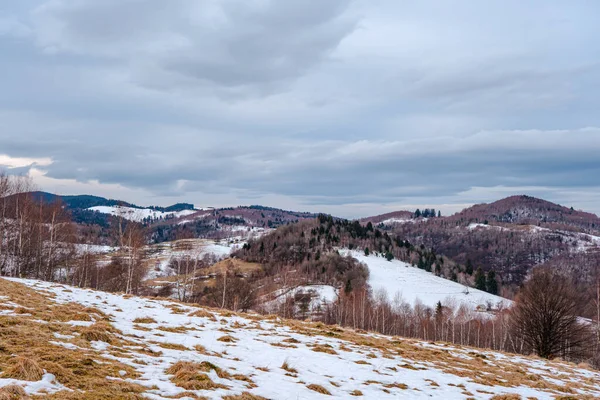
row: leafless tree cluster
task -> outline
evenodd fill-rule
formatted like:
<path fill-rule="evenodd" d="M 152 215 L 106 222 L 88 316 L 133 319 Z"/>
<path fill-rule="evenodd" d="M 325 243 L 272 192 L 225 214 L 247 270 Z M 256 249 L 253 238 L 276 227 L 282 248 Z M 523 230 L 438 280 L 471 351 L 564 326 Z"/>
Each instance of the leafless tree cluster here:
<path fill-rule="evenodd" d="M 41 195 L 35 195 L 35 187 L 28 177 L 0 174 L 0 276 L 22 277 L 64 282 L 83 287 L 91 287 L 99 289 L 135 293 L 139 291 L 141 281 L 145 273 L 143 247 L 146 242 L 143 230 L 139 224 L 129 223 L 123 218 L 117 218 L 114 235 L 119 252 L 107 266 L 99 264 L 98 256 L 85 245 L 77 244 L 77 233 L 69 213 L 60 201 L 49 201 Z"/>
<path fill-rule="evenodd" d="M 258 292 L 258 288 L 254 279 L 248 279 L 237 273 L 231 262 L 226 262 L 225 270 L 217 275 L 214 286 L 208 286 L 204 287 L 203 291 L 198 292 L 194 298 L 197 303 L 205 304 L 212 307 L 229 309 L 235 311 L 247 311 L 255 306 Z"/>
<path fill-rule="evenodd" d="M 29 277 L 47 280 L 64 280 L 73 260 L 75 252 L 74 239 L 74 229 L 68 214 L 59 202 L 47 203 L 40 199 L 36 200 L 30 193 L 34 187 L 29 178 L 4 175 L 0 175 L 0 276 Z"/>

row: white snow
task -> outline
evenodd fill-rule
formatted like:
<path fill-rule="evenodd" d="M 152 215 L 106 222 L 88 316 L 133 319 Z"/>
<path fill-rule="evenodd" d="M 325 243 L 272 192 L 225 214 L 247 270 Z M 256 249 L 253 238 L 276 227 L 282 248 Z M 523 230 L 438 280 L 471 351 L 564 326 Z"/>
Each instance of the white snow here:
<path fill-rule="evenodd" d="M 242 247 L 245 242 L 236 239 L 224 240 L 196 239 L 186 239 L 181 241 L 161 243 L 147 247 L 149 264 L 155 266 L 149 269 L 146 279 L 154 279 L 173 275 L 174 271 L 170 270 L 169 265 L 172 259 L 187 256 L 198 259 L 202 259 L 208 256 L 212 258 L 215 262 L 225 258 L 229 257 L 232 252 Z"/>
<path fill-rule="evenodd" d="M 116 251 L 117 249 L 116 247 L 103 245 L 83 244 L 75 244 L 75 247 L 78 253 L 81 254 L 85 253 L 100 254 L 110 253 Z"/>
<path fill-rule="evenodd" d="M 504 230 L 508 230 L 505 228 L 500 226 L 478 223 L 470 223 L 467 228 L 468 230 L 483 229 L 489 229 Z"/>
<path fill-rule="evenodd" d="M 188 315 L 199 308 L 156 299 L 129 297 L 31 280 L 10 279 L 40 291 L 53 293 L 49 301 L 64 303 L 72 302 L 99 309 L 109 317 L 113 326 L 122 332 L 122 339 L 134 344 L 123 348 L 130 356 L 111 351 L 113 345 L 94 343 L 85 353 L 97 360 L 116 360 L 133 368 L 141 375 L 135 380 L 123 375 L 123 380 L 147 387 L 144 397 L 152 399 L 165 399 L 182 395 L 186 391 L 170 381 L 166 369 L 178 361 L 209 362 L 232 374 L 245 374 L 256 386 L 249 387 L 247 382 L 219 377 L 212 371 L 209 375 L 214 382 L 226 385 L 228 389 L 192 391 L 194 395 L 215 399 L 247 392 L 268 398 L 285 400 L 300 399 L 351 398 L 352 390 L 361 390 L 364 399 L 462 399 L 469 397 L 488 399 L 497 394 L 517 394 L 525 398 L 552 399 L 556 396 L 555 388 L 546 388 L 544 381 L 562 386 L 570 382 L 585 384 L 581 389 L 573 385 L 572 395 L 600 396 L 600 388 L 594 385 L 600 378 L 600 373 L 556 362 L 550 363 L 540 360 L 445 344 L 433 344 L 366 333 L 351 332 L 356 339 L 351 341 L 326 335 L 330 328 L 320 324 L 304 325 L 304 331 L 291 327 L 281 320 L 228 314 L 207 310 L 209 317 L 193 317 Z M 419 352 L 411 352 L 410 348 L 430 349 L 458 360 L 471 360 L 499 371 L 509 367 L 523 371 L 523 376 L 535 373 L 539 378 L 526 385 L 492 386 L 476 382 L 466 374 L 454 374 L 445 360 L 420 359 Z M 26 387 L 27 393 L 36 393 L 43 389 L 55 391 L 63 386 L 47 373 L 40 382 L 16 382 Z M 158 322 L 147 324 L 143 330 L 132 321 L 139 317 L 151 317 Z M 319 384 L 331 392 L 331 397 L 309 390 L 308 384 Z M 330 347 L 336 354 L 312 351 L 316 344 Z M 183 345 L 187 350 L 176 350 L 160 347 L 159 343 Z M 372 347 L 364 343 L 373 340 L 382 340 L 390 346 Z M 186 329 L 178 333 L 157 329 L 163 326 Z M 289 373 L 281 368 L 285 360 L 298 373 Z M 236 339 L 232 344 L 217 340 L 226 334 Z M 394 340 L 402 342 L 404 350 L 394 351 Z M 0 377 L 0 386 L 16 383 Z M 375 267 L 380 261 L 365 260 Z M 194 351 L 197 345 L 203 346 L 204 351 Z M 398 263 L 397 268 L 410 269 Z M 382 265 L 373 269 L 385 270 Z M 154 351 L 151 355 L 142 348 Z M 485 355 L 485 360 L 479 359 L 479 355 Z"/>
<path fill-rule="evenodd" d="M 369 282 L 375 294 L 381 290 L 385 291 L 389 300 L 393 301 L 397 293 L 401 295 L 402 299 L 413 306 L 419 302 L 433 309 L 439 301 L 444 305 L 468 305 L 471 309 L 486 308 L 489 303 L 495 308 L 499 303 L 508 306 L 511 302 L 506 299 L 472 288 L 468 288 L 468 294 L 465 294 L 466 286 L 453 281 L 442 278 L 398 260 L 387 261 L 384 257 L 373 255 L 365 256 L 362 252 L 346 250 L 343 252 L 366 264 L 370 270 Z"/>
<path fill-rule="evenodd" d="M 337 289 L 329 285 L 300 285 L 292 288 L 280 289 L 273 294 L 275 298 L 265 304 L 266 309 L 272 312 L 276 312 L 278 306 L 285 303 L 286 299 L 293 298 L 298 294 L 304 293 L 310 295 L 307 312 L 309 315 L 317 313 L 321 311 L 326 303 L 332 303 L 338 298 Z"/>
<path fill-rule="evenodd" d="M 116 216 L 119 216 L 132 221 L 140 222 L 148 218 L 154 220 L 170 217 L 176 218 L 183 217 L 196 213 L 198 210 L 185 210 L 174 212 L 163 212 L 151 209 L 140 209 L 128 207 L 114 206 L 97 206 L 95 207 L 88 208 L 88 210 Z"/>
<path fill-rule="evenodd" d="M 390 218 L 380 222 L 384 225 L 402 224 L 405 223 L 415 223 L 416 221 L 415 219 L 401 218 Z"/>
<path fill-rule="evenodd" d="M 57 381 L 55 376 L 46 372 L 42 377 L 40 381 L 23 381 L 15 379 L 4 379 L 0 378 L 0 388 L 10 385 L 15 385 L 23 387 L 23 388 L 28 395 L 33 395 L 46 393 L 51 394 L 68 389 Z"/>

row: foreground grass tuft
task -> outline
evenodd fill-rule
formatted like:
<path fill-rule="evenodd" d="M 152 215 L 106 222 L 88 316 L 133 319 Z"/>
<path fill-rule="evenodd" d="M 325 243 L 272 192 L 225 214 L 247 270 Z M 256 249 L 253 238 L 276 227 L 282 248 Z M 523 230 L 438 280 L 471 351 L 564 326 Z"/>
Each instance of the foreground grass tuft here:
<path fill-rule="evenodd" d="M 29 398 L 23 387 L 16 385 L 8 385 L 0 388 L 0 400 L 25 400 Z"/>
<path fill-rule="evenodd" d="M 2 376 L 4 378 L 11 378 L 20 380 L 31 381 L 37 381 L 41 380 L 44 374 L 44 370 L 41 368 L 37 362 L 31 359 L 23 357 L 17 357 L 9 362 L 9 367 L 6 371 Z"/>
<path fill-rule="evenodd" d="M 110 323 L 102 321 L 95 323 L 88 327 L 83 328 L 81 333 L 81 337 L 86 340 L 91 342 L 94 341 L 100 341 L 108 343 L 114 343 L 116 338 L 114 334 L 118 332 Z"/>
<path fill-rule="evenodd" d="M 320 385 L 314 384 L 309 384 L 311 385 L 307 385 L 307 388 L 316 392 L 326 395 L 331 395 L 331 394 L 327 389 Z"/>
<path fill-rule="evenodd" d="M 140 317 L 142 318 L 137 318 L 133 320 L 133 323 L 142 324 L 158 323 L 157 322 L 157 321 L 150 317 Z"/>
<path fill-rule="evenodd" d="M 205 371 L 211 367 L 201 364 L 190 362 L 179 361 L 171 366 L 166 371 L 169 375 L 174 375 L 170 380 L 176 385 L 186 390 L 204 390 L 227 389 L 229 387 L 213 382 L 207 374 L 199 371 Z"/>

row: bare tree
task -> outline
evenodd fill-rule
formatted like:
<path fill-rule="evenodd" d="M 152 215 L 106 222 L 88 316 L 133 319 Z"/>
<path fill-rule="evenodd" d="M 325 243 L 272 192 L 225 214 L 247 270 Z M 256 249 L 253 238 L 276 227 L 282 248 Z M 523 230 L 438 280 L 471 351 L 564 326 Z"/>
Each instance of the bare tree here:
<path fill-rule="evenodd" d="M 517 297 L 511 317 L 511 326 L 527 347 L 541 357 L 548 358 L 559 356 L 566 358 L 576 355 L 589 342 L 588 327 L 579 321 L 579 316 L 582 299 L 569 280 L 548 269 L 536 269 Z"/>

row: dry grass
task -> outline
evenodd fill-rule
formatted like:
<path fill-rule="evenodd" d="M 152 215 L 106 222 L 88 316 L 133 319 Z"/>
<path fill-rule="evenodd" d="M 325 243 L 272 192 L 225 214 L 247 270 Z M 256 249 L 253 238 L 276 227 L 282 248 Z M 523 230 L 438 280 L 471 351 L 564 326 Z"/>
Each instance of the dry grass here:
<path fill-rule="evenodd" d="M 363 393 L 359 390 L 352 390 L 354 391 L 350 392 L 350 395 L 355 396 L 363 396 Z"/>
<path fill-rule="evenodd" d="M 58 393 L 47 398 L 54 399 L 110 399 L 114 398 L 137 399 L 147 389 L 120 381 L 105 378 L 109 377 L 119 379 L 119 370 L 127 370 L 127 378 L 135 379 L 136 373 L 133 369 L 116 361 L 104 358 L 102 354 L 92 351 L 70 350 L 48 343 L 56 340 L 52 333 L 71 334 L 75 331 L 81 332 L 82 336 L 62 340 L 84 348 L 90 346 L 86 341 L 101 340 L 107 342 L 112 341 L 111 354 L 132 359 L 144 350 L 130 342 L 110 325 L 110 319 L 98 310 L 71 304 L 57 305 L 48 299 L 53 295 L 29 289 L 25 286 L 0 279 L 0 293 L 8 296 L 10 301 L 32 316 L 0 316 L 0 365 L 6 366 L 12 358 L 21 357 L 37 362 L 38 366 L 57 376 L 57 381 L 76 391 L 72 393 Z M 500 359 L 458 346 L 450 346 L 446 348 L 426 348 L 416 340 L 395 338 L 375 337 L 356 331 L 307 322 L 289 321 L 273 316 L 272 321 L 274 325 L 288 328 L 318 343 L 321 337 L 335 337 L 346 342 L 339 347 L 339 351 L 357 351 L 363 354 L 365 359 L 376 354 L 385 358 L 403 357 L 404 362 L 396 367 L 417 370 L 433 367 L 447 373 L 462 377 L 480 385 L 512 387 L 520 386 L 541 389 L 559 398 L 570 399 L 569 394 L 594 390 L 600 383 L 597 378 L 586 378 L 570 364 L 558 361 L 551 364 L 554 368 L 564 371 L 564 375 L 552 376 L 548 373 L 531 374 L 527 364 Z M 232 322 L 217 317 L 224 314 L 220 311 L 199 309 L 193 312 L 188 305 L 171 306 L 174 312 L 185 310 L 188 314 L 216 320 L 220 319 L 223 324 Z M 325 344 L 317 344 L 311 350 L 335 355 L 337 349 Z M 97 321 L 89 328 L 76 327 L 62 323 L 70 321 Z M 182 345 L 158 344 L 163 347 L 186 351 L 190 351 Z M 196 369 L 193 373 L 202 374 L 215 369 L 205 365 Z M 266 322 L 268 317 L 239 315 L 250 320 Z M 218 340 L 231 344 L 237 340 L 228 334 Z M 574 380 L 566 386 L 549 379 Z M 280 342 L 288 344 L 298 343 L 297 339 L 287 338 Z M 519 398 L 509 395 L 493 398 L 506 400 Z M 196 351 L 206 354 L 210 352 L 199 346 Z M 168 328 L 180 332 L 184 328 Z M 37 320 L 48 321 L 43 326 Z M 470 395 L 463 386 L 464 395 Z M 205 378 L 197 380 L 207 383 Z M 144 329 L 138 325 L 134 328 Z"/>
<path fill-rule="evenodd" d="M 294 368 L 293 368 L 288 364 L 287 360 L 282 364 L 281 368 L 286 371 L 292 374 L 298 374 L 298 371 Z"/>
<path fill-rule="evenodd" d="M 211 313 L 203 309 L 199 309 L 197 310 L 192 312 L 188 314 L 188 316 L 193 317 L 206 318 L 212 321 L 216 321 L 217 320 L 214 314 Z"/>
<path fill-rule="evenodd" d="M 150 317 L 140 317 L 142 318 L 137 318 L 133 320 L 133 323 L 140 324 L 144 324 L 157 323 L 157 321 Z"/>
<path fill-rule="evenodd" d="M 176 385 L 186 390 L 204 390 L 227 389 L 229 388 L 225 385 L 214 383 L 207 374 L 199 371 L 206 371 L 207 367 L 201 364 L 189 362 L 183 362 L 181 361 L 174 364 L 166 370 L 167 373 L 174 376 L 170 380 Z"/>
<path fill-rule="evenodd" d="M 190 328 L 183 326 L 173 327 L 166 326 L 162 326 L 157 328 L 157 330 L 158 330 L 171 333 L 185 333 L 189 331 L 191 329 Z"/>
<path fill-rule="evenodd" d="M 316 392 L 326 395 L 331 395 L 331 393 L 324 387 L 320 385 L 314 384 L 309 384 L 311 385 L 307 385 L 307 388 Z"/>
<path fill-rule="evenodd" d="M 141 393 L 148 389 L 141 386 L 117 380 L 122 378 L 118 371 L 126 371 L 128 377 L 134 379 L 139 377 L 138 373 L 131 367 L 114 360 L 101 358 L 101 362 L 94 361 L 95 353 L 68 349 L 48 343 L 56 340 L 54 333 L 69 335 L 79 329 L 59 321 L 84 320 L 80 313 L 87 308 L 69 304 L 57 307 L 50 299 L 52 295 L 43 295 L 39 292 L 20 284 L 0 279 L 0 293 L 9 297 L 10 301 L 20 304 L 30 309 L 30 314 L 34 317 L 16 317 L 0 316 L 0 336 L 2 340 L 0 355 L 0 365 L 5 366 L 3 377 L 10 375 L 23 380 L 26 378 L 40 380 L 44 370 L 56 376 L 57 381 L 74 391 L 72 392 L 61 391 L 52 395 L 44 395 L 45 400 L 75 400 L 142 399 Z M 89 308 L 89 312 L 95 314 L 96 319 L 104 319 L 104 315 L 97 310 Z M 86 340 L 82 338 L 75 338 L 76 345 L 86 346 Z M 47 321 L 50 323 L 41 323 L 36 320 Z"/>
<path fill-rule="evenodd" d="M 229 335 L 225 335 L 217 339 L 217 341 L 228 343 L 233 343 L 237 342 L 237 339 Z"/>
<path fill-rule="evenodd" d="M 521 400 L 522 398 L 520 395 L 516 394 L 500 394 L 502 395 L 497 395 L 493 396 L 490 400 Z"/>
<path fill-rule="evenodd" d="M 221 399 L 226 400 L 268 400 L 266 398 L 252 394 L 248 392 L 244 392 L 239 395 L 235 395 L 225 396 Z"/>
<path fill-rule="evenodd" d="M 317 345 L 312 348 L 312 351 L 325 353 L 335 355 L 339 354 L 333 349 L 333 347 L 329 345 Z"/>
<path fill-rule="evenodd" d="M 17 357 L 10 360 L 9 365 L 5 372 L 2 376 L 2 378 L 11 378 L 20 380 L 31 381 L 37 381 L 41 380 L 42 376 L 44 375 L 44 371 L 35 360 L 23 357 Z"/>
<path fill-rule="evenodd" d="M 101 321 L 95 323 L 89 327 L 85 327 L 81 329 L 81 337 L 88 341 L 100 341 L 108 343 L 114 343 L 116 340 L 115 334 L 120 332 L 115 328 L 108 322 Z"/>
<path fill-rule="evenodd" d="M 408 389 L 408 387 L 406 384 L 400 383 L 394 383 L 390 384 L 387 384 L 383 385 L 384 387 L 389 389 L 390 388 L 396 388 L 404 390 Z"/>
<path fill-rule="evenodd" d="M 0 388 L 0 400 L 23 400 L 30 399 L 25 391 L 23 387 L 16 385 L 8 385 Z"/>
<path fill-rule="evenodd" d="M 170 350 L 185 351 L 189 350 L 187 347 L 180 344 L 171 343 L 157 342 L 153 342 L 153 344 L 155 344 L 162 348 Z"/>

